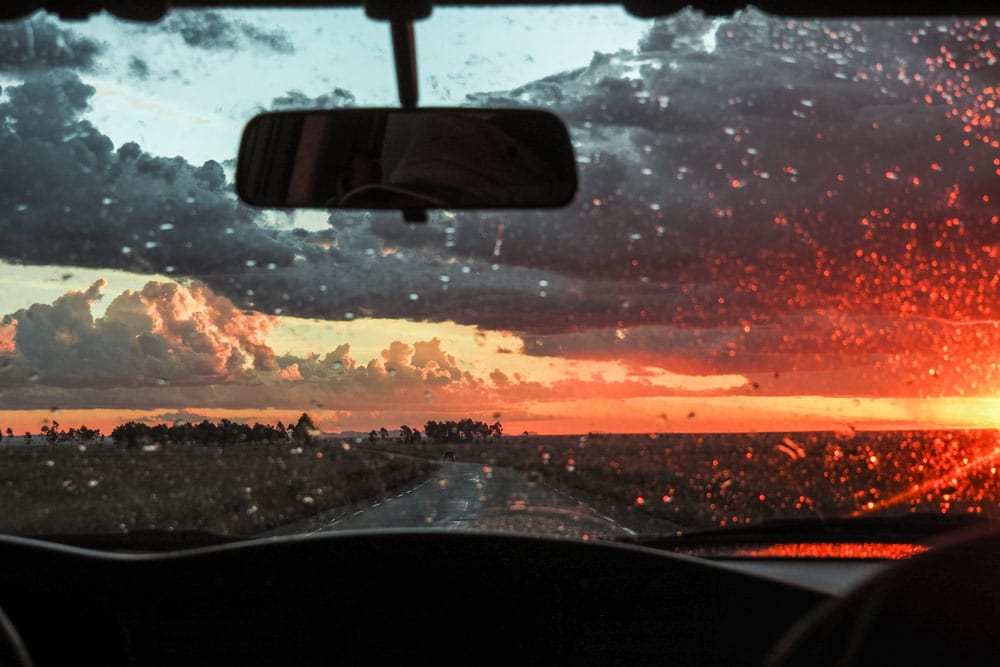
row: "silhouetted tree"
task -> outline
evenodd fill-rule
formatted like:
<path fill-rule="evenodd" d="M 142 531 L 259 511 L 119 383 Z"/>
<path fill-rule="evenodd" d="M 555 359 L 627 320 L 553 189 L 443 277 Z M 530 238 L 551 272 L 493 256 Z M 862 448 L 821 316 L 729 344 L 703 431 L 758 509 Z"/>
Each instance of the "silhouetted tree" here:
<path fill-rule="evenodd" d="M 438 422 L 433 420 L 426 422 L 424 433 L 428 438 L 437 442 L 446 442 L 461 441 L 468 442 L 478 439 L 486 439 L 490 434 L 495 432 L 492 427 L 483 422 L 473 420 L 468 418 L 457 421 Z"/>
<path fill-rule="evenodd" d="M 292 435 L 295 441 L 304 444 L 312 444 L 317 441 L 321 433 L 315 425 L 311 418 L 307 413 L 303 413 L 294 427 Z"/>

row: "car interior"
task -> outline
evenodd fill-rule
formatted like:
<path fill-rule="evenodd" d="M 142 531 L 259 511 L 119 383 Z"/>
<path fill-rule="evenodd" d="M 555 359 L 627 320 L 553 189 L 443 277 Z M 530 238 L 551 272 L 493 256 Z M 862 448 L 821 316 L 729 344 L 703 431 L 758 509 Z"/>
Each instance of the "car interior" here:
<path fill-rule="evenodd" d="M 909 558 L 806 555 L 696 556 L 691 548 L 675 549 L 643 541 L 585 541 L 472 531 L 422 530 L 345 531 L 318 535 L 220 539 L 215 543 L 183 534 L 122 537 L 59 536 L 46 540 L 0 535 L 0 664 L 13 666 L 78 664 L 141 665 L 382 663 L 388 661 L 716 665 L 990 664 L 1000 661 L 1000 604 L 991 566 L 1000 553 L 1000 537 L 988 522 L 969 522 L 957 530 L 902 542 L 932 546 Z M 156 21 L 173 7 L 364 6 L 370 18 L 390 23 L 402 107 L 416 106 L 412 25 L 440 5 L 545 4 L 466 1 L 424 2 L 291 0 L 176 1 L 158 0 L 16 0 L 0 9 L 0 19 L 15 20 L 40 9 L 71 19 L 102 11 L 133 21 Z M 761 10 L 787 16 L 966 15 L 996 11 L 986 3 L 934 3 L 840 2 L 805 4 L 776 0 L 755 3 Z M 746 5 L 742 2 L 630 0 L 623 7 L 641 17 L 668 15 L 690 4 L 710 13 L 729 13 Z M 398 201 L 359 199 L 357 206 L 400 208 L 408 222 L 418 221 L 441 201 L 411 196 Z M 295 165 L 278 158 L 279 175 L 261 177 L 268 196 L 293 197 Z M 376 153 L 381 153 L 383 117 L 358 120 Z M 286 153 L 300 140 L 286 135 L 268 149 Z M 326 202 L 345 193 L 335 188 L 315 195 Z M 338 159 L 336 170 L 350 169 L 349 157 Z M 856 547 L 869 540 L 844 539 Z"/>

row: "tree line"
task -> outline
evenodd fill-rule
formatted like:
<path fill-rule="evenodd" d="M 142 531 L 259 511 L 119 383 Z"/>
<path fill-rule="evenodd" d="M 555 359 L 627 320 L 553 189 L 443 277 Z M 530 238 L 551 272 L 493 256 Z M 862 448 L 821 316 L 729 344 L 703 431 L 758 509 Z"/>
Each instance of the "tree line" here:
<path fill-rule="evenodd" d="M 51 424 L 41 425 L 40 433 L 36 435 L 41 441 L 50 444 L 61 443 L 84 444 L 105 441 L 106 437 L 99 429 L 93 429 L 83 425 L 77 428 L 71 427 L 67 429 L 61 429 L 58 421 L 52 420 Z M 0 438 L 5 433 L 9 441 L 13 440 L 15 436 L 12 428 L 8 427 L 4 430 L 0 430 Z M 36 436 L 29 431 L 24 431 L 23 436 L 24 442 L 30 444 Z"/>
<path fill-rule="evenodd" d="M 466 418 L 456 421 L 442 421 L 430 420 L 425 424 L 423 436 L 435 442 L 463 442 L 484 441 L 492 439 L 501 440 L 503 435 L 503 425 L 498 421 L 493 424 Z M 422 438 L 420 430 L 404 424 L 400 427 L 398 440 L 405 443 L 420 443 Z M 390 436 L 386 428 L 382 427 L 377 432 L 374 428 L 368 433 L 369 441 L 373 443 L 379 440 L 387 440 Z"/>
<path fill-rule="evenodd" d="M 196 424 L 190 422 L 152 425 L 138 422 L 125 422 L 114 428 L 109 436 L 118 444 L 127 447 L 137 447 L 155 443 L 162 445 L 170 443 L 189 443 L 211 445 L 242 443 L 255 444 L 269 444 L 291 441 L 301 444 L 315 444 L 322 435 L 307 412 L 303 413 L 295 424 L 284 425 L 280 420 L 276 425 L 256 423 L 252 425 L 237 423 L 224 418 L 217 424 L 206 420 Z M 83 426 L 76 428 L 61 429 L 59 423 L 54 420 L 49 424 L 43 425 L 37 435 L 27 431 L 22 435 L 25 444 L 36 442 L 52 444 L 103 444 L 108 437 L 99 430 Z M 8 427 L 0 432 L 0 438 L 5 433 L 10 442 L 15 438 L 13 429 Z"/>
<path fill-rule="evenodd" d="M 186 422 L 172 425 L 160 424 L 152 426 L 136 422 L 126 422 L 116 427 L 110 434 L 115 441 L 129 448 L 152 443 L 186 443 L 212 445 L 245 443 L 250 444 L 274 444 L 291 440 L 299 444 L 309 445 L 317 442 L 321 434 L 308 414 L 304 412 L 295 424 L 284 425 L 280 420 L 276 425 L 255 423 L 250 425 L 223 419 L 218 424 L 205 420 L 197 424 Z"/>

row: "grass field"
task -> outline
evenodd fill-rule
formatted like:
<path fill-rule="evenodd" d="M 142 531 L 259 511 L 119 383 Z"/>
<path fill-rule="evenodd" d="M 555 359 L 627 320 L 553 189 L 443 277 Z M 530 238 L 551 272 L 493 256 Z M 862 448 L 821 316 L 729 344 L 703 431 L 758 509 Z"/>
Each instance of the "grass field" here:
<path fill-rule="evenodd" d="M 620 435 L 510 437 L 481 443 L 407 444 L 383 441 L 375 445 L 436 459 L 451 450 L 458 460 L 536 471 L 554 486 L 577 491 L 693 528 L 740 525 L 768 519 L 846 516 L 875 512 L 977 513 L 1000 519 L 1000 441 L 996 430 L 943 432 L 894 432 Z"/>
<path fill-rule="evenodd" d="M 303 448 L 288 444 L 257 446 L 232 445 L 222 449 L 200 445 L 171 445 L 163 448 L 127 449 L 110 443 L 83 447 L 65 444 L 0 445 L 0 532 L 16 534 L 113 533 L 148 529 L 165 530 L 200 530 L 229 535 L 251 535 L 308 517 L 323 511 L 382 494 L 389 489 L 426 474 L 431 466 L 428 462 L 346 448 L 338 440 Z"/>
<path fill-rule="evenodd" d="M 448 450 L 459 460 L 536 472 L 550 484 L 595 505 L 655 516 L 688 527 L 733 526 L 774 518 L 832 517 L 877 512 L 977 513 L 1000 519 L 1000 442 L 997 431 L 957 432 L 793 433 L 510 437 L 483 442 L 406 444 L 390 439 L 371 443 L 330 439 L 314 447 L 299 447 L 290 442 L 271 445 L 232 445 L 223 449 L 196 444 L 126 449 L 113 443 L 87 445 L 3 443 L 0 447 L 0 532 L 18 534 L 101 533 L 143 530 L 200 530 L 233 535 L 255 534 L 313 517 L 326 511 L 373 497 L 425 475 Z M 386 450 L 412 455 L 407 457 L 388 456 Z"/>

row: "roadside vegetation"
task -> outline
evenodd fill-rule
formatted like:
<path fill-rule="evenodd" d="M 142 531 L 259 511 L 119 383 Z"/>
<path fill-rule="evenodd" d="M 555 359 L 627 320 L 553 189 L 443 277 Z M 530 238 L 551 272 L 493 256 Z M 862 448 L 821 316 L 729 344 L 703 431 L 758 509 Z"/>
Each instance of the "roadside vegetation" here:
<path fill-rule="evenodd" d="M 520 469 L 593 504 L 604 501 L 689 527 L 721 527 L 748 524 L 775 518 L 817 518 L 858 515 L 874 512 L 901 514 L 912 512 L 977 514 L 1000 519 L 1000 434 L 995 430 L 962 431 L 817 432 L 736 434 L 685 434 L 550 436 L 517 436 L 466 442 L 405 442 L 389 439 L 381 448 L 439 460 L 454 460 Z"/>
<path fill-rule="evenodd" d="M 253 535 L 369 498 L 378 497 L 396 487 L 426 475 L 432 467 L 428 461 L 363 450 L 339 439 L 322 439 L 307 417 L 291 427 L 239 425 L 232 422 L 148 426 L 133 423 L 120 426 L 112 439 L 85 428 L 64 431 L 55 427 L 29 441 L 7 437 L 0 444 L 0 532 L 14 534 L 119 533 L 140 530 L 200 530 L 227 535 Z"/>

